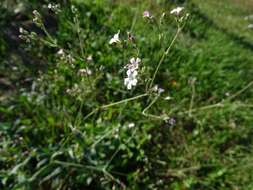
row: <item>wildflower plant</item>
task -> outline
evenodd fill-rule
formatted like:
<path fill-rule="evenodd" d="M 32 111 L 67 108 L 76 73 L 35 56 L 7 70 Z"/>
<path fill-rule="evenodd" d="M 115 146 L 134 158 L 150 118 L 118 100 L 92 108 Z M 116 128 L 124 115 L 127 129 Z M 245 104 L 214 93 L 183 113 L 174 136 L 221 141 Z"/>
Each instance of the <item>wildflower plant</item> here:
<path fill-rule="evenodd" d="M 125 106 L 132 101 L 136 103 L 130 109 L 138 110 L 140 115 L 143 115 L 143 121 L 147 119 L 169 122 L 172 126 L 176 122 L 168 113 L 150 113 L 154 105 L 162 99 L 170 100 L 168 89 L 162 87 L 157 78 L 161 66 L 175 43 L 187 20 L 188 15 L 185 9 L 181 7 L 164 12 L 159 16 L 153 15 L 148 11 L 135 13 L 147 26 L 158 27 L 160 31 L 157 35 L 161 42 L 166 32 L 160 30 L 164 24 L 163 20 L 169 17 L 175 20 L 176 33 L 167 47 L 161 47 L 163 53 L 156 63 L 152 63 L 152 68 L 147 65 L 148 57 L 144 57 L 142 49 L 138 47 L 141 37 L 135 34 L 134 29 L 126 31 L 122 28 L 107 34 L 108 38 L 101 42 L 94 38 L 89 37 L 89 23 L 82 23 L 77 6 L 72 5 L 70 10 L 72 16 L 68 21 L 68 32 L 73 34 L 77 43 L 63 42 L 48 31 L 44 23 L 42 15 L 37 11 L 33 11 L 33 22 L 45 35 L 40 35 L 20 28 L 20 37 L 28 43 L 31 41 L 44 43 L 47 48 L 55 52 L 49 61 L 56 63 L 56 67 L 48 70 L 48 75 L 44 75 L 34 82 L 33 92 L 29 95 L 29 102 L 40 107 L 47 107 L 54 116 L 46 122 L 50 125 L 64 126 L 63 131 L 60 127 L 49 129 L 54 134 L 60 134 L 53 136 L 55 140 L 60 138 L 60 142 L 69 142 L 70 146 L 65 148 L 65 152 L 58 152 L 49 159 L 52 167 L 49 171 L 59 177 L 61 172 L 72 167 L 78 172 L 77 176 L 85 181 L 87 186 L 99 179 L 101 184 L 106 184 L 108 189 L 119 187 L 125 189 L 127 185 L 112 173 L 115 169 L 125 167 L 127 162 L 133 158 L 145 168 L 148 160 L 142 148 L 144 142 L 149 141 L 151 137 L 147 130 L 141 129 L 135 121 L 131 121 L 131 115 L 124 115 Z M 42 183 L 53 176 L 43 175 L 43 163 L 41 163 L 30 180 L 36 180 L 38 176 L 42 176 Z M 50 4 L 45 7 L 59 16 L 64 12 L 58 4 Z M 110 60 L 104 60 L 107 54 L 113 54 L 119 65 L 100 65 L 101 61 L 107 64 Z M 108 48 L 106 53 L 99 49 L 99 43 Z M 112 96 L 118 96 L 117 101 L 110 101 Z M 67 139 L 61 138 L 67 134 L 71 134 Z M 53 104 L 58 110 L 50 110 Z M 116 162 L 115 159 L 123 159 L 122 162 Z M 133 175 L 134 180 L 138 180 L 137 175 Z M 67 115 L 75 115 L 74 119 Z M 90 13 L 86 16 L 90 19 Z M 56 98 L 60 96 L 60 101 Z"/>

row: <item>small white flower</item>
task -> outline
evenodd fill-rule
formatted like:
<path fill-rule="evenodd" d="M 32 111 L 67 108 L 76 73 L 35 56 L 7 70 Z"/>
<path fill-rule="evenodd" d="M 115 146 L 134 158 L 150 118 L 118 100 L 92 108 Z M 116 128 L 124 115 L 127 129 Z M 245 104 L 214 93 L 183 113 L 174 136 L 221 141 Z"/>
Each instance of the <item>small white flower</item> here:
<path fill-rule="evenodd" d="M 51 10 L 53 6 L 50 2 L 48 5 L 49 10 L 50 8 Z"/>
<path fill-rule="evenodd" d="M 162 88 L 158 88 L 158 93 L 160 94 L 164 92 L 165 90 Z"/>
<path fill-rule="evenodd" d="M 128 87 L 127 88 L 128 90 L 132 89 L 132 87 L 137 85 L 138 80 L 132 75 L 128 76 L 128 77 L 124 79 L 124 85 Z"/>
<path fill-rule="evenodd" d="M 137 77 L 138 73 L 136 70 L 132 71 L 131 70 L 127 70 L 127 76 L 129 77 L 133 77 L 133 78 Z"/>
<path fill-rule="evenodd" d="M 247 16 L 243 19 L 248 20 L 253 20 L 253 15 L 248 15 L 250 16 Z"/>
<path fill-rule="evenodd" d="M 156 85 L 152 88 L 153 90 L 153 91 L 159 94 L 163 93 L 165 90 L 163 88 L 159 88 L 159 87 L 160 86 Z"/>
<path fill-rule="evenodd" d="M 47 7 L 49 7 L 47 8 L 57 13 L 58 13 L 62 10 L 60 10 L 60 5 L 58 4 L 53 4 L 49 3 Z"/>
<path fill-rule="evenodd" d="M 230 94 L 231 93 L 227 92 L 226 91 L 225 96 L 229 97 L 227 96 L 230 96 Z"/>
<path fill-rule="evenodd" d="M 79 72 L 80 74 L 84 74 L 91 75 L 92 73 L 92 71 L 90 69 L 86 68 L 82 69 L 80 69 Z"/>
<path fill-rule="evenodd" d="M 177 16 L 182 12 L 183 9 L 184 11 L 184 7 L 178 7 L 176 8 L 172 10 L 171 10 L 170 14 L 173 14 Z"/>
<path fill-rule="evenodd" d="M 158 85 L 156 85 L 153 87 L 153 91 L 157 92 L 158 88 Z"/>
<path fill-rule="evenodd" d="M 120 30 L 118 33 L 114 34 L 113 38 L 110 39 L 109 44 L 120 43 L 121 42 L 119 38 Z"/>
<path fill-rule="evenodd" d="M 141 59 L 139 58 L 131 58 L 130 61 L 131 62 L 124 67 L 127 68 L 127 73 L 126 71 L 127 76 L 124 80 L 124 85 L 128 87 L 127 88 L 128 90 L 132 89 L 132 87 L 137 85 L 138 80 L 137 79 L 138 72 L 137 70 L 139 66 L 139 64 L 141 61 Z"/>
<path fill-rule="evenodd" d="M 61 49 L 56 53 L 59 55 L 64 55 L 64 53 L 63 49 Z"/>
<path fill-rule="evenodd" d="M 150 12 L 146 10 L 146 11 L 143 12 L 143 17 L 146 18 L 151 18 Z"/>
<path fill-rule="evenodd" d="M 137 64 L 138 65 L 141 61 L 141 59 L 137 57 L 138 58 L 131 58 L 130 61 L 131 64 Z"/>
<path fill-rule="evenodd" d="M 22 35 L 25 31 L 21 26 L 19 29 L 19 31 Z"/>
<path fill-rule="evenodd" d="M 128 128 L 131 128 L 135 127 L 135 123 L 129 123 L 128 126 Z"/>
<path fill-rule="evenodd" d="M 173 99 L 169 96 L 168 96 L 163 99 L 167 100 L 169 100 Z"/>
<path fill-rule="evenodd" d="M 248 27 L 248 29 L 253 29 L 253 24 L 249 24 Z"/>
<path fill-rule="evenodd" d="M 141 59 L 139 58 L 131 58 L 130 61 L 130 63 L 126 66 L 128 70 L 132 71 L 132 72 L 138 69 L 139 65 L 139 64 L 141 61 Z"/>
<path fill-rule="evenodd" d="M 91 62 L 93 59 L 92 55 L 90 55 L 87 57 L 87 61 Z"/>

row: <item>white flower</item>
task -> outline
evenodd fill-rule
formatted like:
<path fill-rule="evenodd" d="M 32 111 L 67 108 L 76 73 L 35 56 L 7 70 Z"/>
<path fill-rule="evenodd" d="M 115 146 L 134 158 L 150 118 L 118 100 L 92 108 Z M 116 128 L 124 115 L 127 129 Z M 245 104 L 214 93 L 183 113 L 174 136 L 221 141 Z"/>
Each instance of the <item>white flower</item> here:
<path fill-rule="evenodd" d="M 92 71 L 90 69 L 86 68 L 82 69 L 79 69 L 79 73 L 81 74 L 85 74 L 90 75 L 92 74 Z"/>
<path fill-rule="evenodd" d="M 248 29 L 253 29 L 253 24 L 249 24 L 248 27 Z"/>
<path fill-rule="evenodd" d="M 128 90 L 132 89 L 133 86 L 136 86 L 138 81 L 137 78 L 136 79 L 138 73 L 137 72 L 137 71 L 132 72 L 128 70 L 127 74 L 128 76 L 128 77 L 124 79 L 124 85 L 128 87 L 127 88 Z"/>
<path fill-rule="evenodd" d="M 159 94 L 163 93 L 165 90 L 163 88 L 159 88 L 158 84 L 157 86 L 156 84 L 153 88 L 153 91 Z"/>
<path fill-rule="evenodd" d="M 141 59 L 139 58 L 132 58 L 131 57 L 130 62 L 126 67 L 127 69 L 133 72 L 134 71 L 138 69 L 139 65 L 139 64 L 141 61 Z"/>
<path fill-rule="evenodd" d="M 126 71 L 127 76 L 124 80 L 124 85 L 128 87 L 127 88 L 128 90 L 132 89 L 132 87 L 137 85 L 138 80 L 137 79 L 138 72 L 137 70 L 139 66 L 139 64 L 141 61 L 141 59 L 139 58 L 132 58 L 131 57 L 130 62 L 125 68 L 127 68 L 127 73 Z"/>
<path fill-rule="evenodd" d="M 169 96 L 168 96 L 163 99 L 167 100 L 169 100 L 173 99 Z"/>
<path fill-rule="evenodd" d="M 135 64 L 138 65 L 141 61 L 141 59 L 137 57 L 138 58 L 131 58 L 130 61 L 131 64 Z"/>
<path fill-rule="evenodd" d="M 21 26 L 19 29 L 19 31 L 22 35 L 25 31 Z"/>
<path fill-rule="evenodd" d="M 90 55 L 87 57 L 87 61 L 91 62 L 93 59 L 92 55 Z"/>
<path fill-rule="evenodd" d="M 143 13 L 143 17 L 146 18 L 151 18 L 151 16 L 149 12 L 150 11 L 144 11 Z"/>
<path fill-rule="evenodd" d="M 59 55 L 64 55 L 64 51 L 65 50 L 61 49 L 56 53 Z"/>
<path fill-rule="evenodd" d="M 120 30 L 118 33 L 114 34 L 113 38 L 110 39 L 109 44 L 120 43 L 121 42 L 119 38 Z"/>
<path fill-rule="evenodd" d="M 131 128 L 135 127 L 135 123 L 129 123 L 128 126 L 128 128 Z"/>
<path fill-rule="evenodd" d="M 60 11 L 60 5 L 58 4 L 53 4 L 49 3 L 47 7 L 49 7 L 47 8 L 57 13 L 61 12 Z"/>
<path fill-rule="evenodd" d="M 247 16 L 243 19 L 248 20 L 253 20 L 253 15 L 248 15 L 250 16 Z"/>
<path fill-rule="evenodd" d="M 158 88 L 158 93 L 160 94 L 164 92 L 165 90 L 162 88 Z"/>
<path fill-rule="evenodd" d="M 51 10 L 53 6 L 50 2 L 48 5 L 49 10 L 50 8 Z"/>
<path fill-rule="evenodd" d="M 171 10 L 170 14 L 173 14 L 177 16 L 181 13 L 184 8 L 185 7 L 178 7 L 176 8 L 172 10 Z"/>

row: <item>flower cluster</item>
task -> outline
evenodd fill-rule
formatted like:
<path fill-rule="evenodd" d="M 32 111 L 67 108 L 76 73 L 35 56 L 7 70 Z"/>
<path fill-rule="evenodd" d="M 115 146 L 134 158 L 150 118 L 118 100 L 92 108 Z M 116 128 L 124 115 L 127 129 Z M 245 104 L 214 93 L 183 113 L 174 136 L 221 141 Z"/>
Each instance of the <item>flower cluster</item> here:
<path fill-rule="evenodd" d="M 40 13 L 36 10 L 33 11 L 33 17 L 34 15 L 33 20 L 33 22 L 39 27 L 41 27 L 43 24 L 42 19 Z"/>
<path fill-rule="evenodd" d="M 127 73 L 127 77 L 124 80 L 124 84 L 127 88 L 128 90 L 132 89 L 132 87 L 137 85 L 138 79 L 137 81 L 138 71 L 139 65 L 141 61 L 141 59 L 137 57 L 138 58 L 132 58 L 130 59 L 130 63 L 125 66 L 125 67 L 127 70 L 126 75 Z"/>
<path fill-rule="evenodd" d="M 75 59 L 71 54 L 67 54 L 63 49 L 59 49 L 57 53 L 57 55 L 60 59 L 61 60 L 71 64 L 71 65 L 74 69 L 73 61 L 74 63 Z"/>
<path fill-rule="evenodd" d="M 60 5 L 59 4 L 55 4 L 49 3 L 47 7 L 49 7 L 47 8 L 56 13 L 58 13 L 62 10 L 60 10 Z"/>

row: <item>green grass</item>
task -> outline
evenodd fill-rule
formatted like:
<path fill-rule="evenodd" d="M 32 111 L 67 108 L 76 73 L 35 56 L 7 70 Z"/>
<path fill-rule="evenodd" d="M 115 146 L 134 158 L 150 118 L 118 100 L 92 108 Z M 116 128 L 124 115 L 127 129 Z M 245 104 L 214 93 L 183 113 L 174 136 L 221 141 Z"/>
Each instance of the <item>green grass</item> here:
<path fill-rule="evenodd" d="M 136 89 L 129 93 L 123 85 L 124 70 L 122 68 L 134 53 L 130 44 L 125 50 L 113 48 L 107 44 L 110 37 L 120 29 L 122 37 L 126 31 L 132 31 L 137 41 L 145 71 L 142 78 L 153 72 L 162 54 L 162 48 L 167 48 L 176 31 L 176 25 L 169 16 L 162 29 L 166 31 L 163 43 L 159 41 L 157 28 L 143 20 L 142 12 L 147 9 L 157 16 L 177 5 L 162 1 L 150 3 L 146 1 L 141 2 L 129 1 L 77 1 L 71 2 L 78 8 L 81 30 L 81 40 L 78 37 L 69 4 L 65 5 L 62 12 L 57 16 L 58 26 L 56 32 L 50 32 L 61 46 L 77 57 L 74 68 L 55 55 L 58 49 L 47 45 L 40 41 L 20 45 L 34 60 L 42 62 L 42 66 L 24 64 L 18 53 L 12 50 L 6 39 L 0 34 L 1 85 L 5 80 L 8 88 L 0 88 L 0 189 L 125 189 L 164 189 L 176 190 L 191 189 L 251 190 L 253 186 L 253 159 L 252 144 L 253 124 L 252 53 L 252 31 L 245 28 L 247 24 L 243 17 L 250 14 L 251 8 L 238 1 L 200 1 L 196 0 L 183 4 L 190 13 L 190 19 L 170 53 L 162 64 L 155 82 L 167 90 L 148 112 L 156 115 L 169 114 L 176 122 L 175 126 L 167 122 L 146 117 L 141 113 L 147 104 L 149 99 L 145 98 L 99 110 L 89 118 L 84 117 L 99 106 L 141 94 L 146 81 L 141 81 Z M 96 73 L 88 79 L 79 75 L 77 70 L 88 65 L 81 58 L 80 40 L 85 50 L 84 55 L 93 54 L 94 64 L 89 67 Z M 0 14 L 3 33 L 8 26 L 6 20 L 15 14 L 3 7 L 6 14 Z M 36 0 L 33 4 L 25 3 L 29 11 L 31 6 L 45 14 L 47 13 Z M 76 83 L 79 89 L 70 94 L 65 91 L 75 86 Z M 135 122 L 135 127 L 130 129 L 126 125 Z M 168 101 L 163 98 L 169 95 L 173 98 Z M 26 11 L 28 18 L 32 17 L 31 12 Z M 13 65 L 19 68 L 13 70 Z"/>

